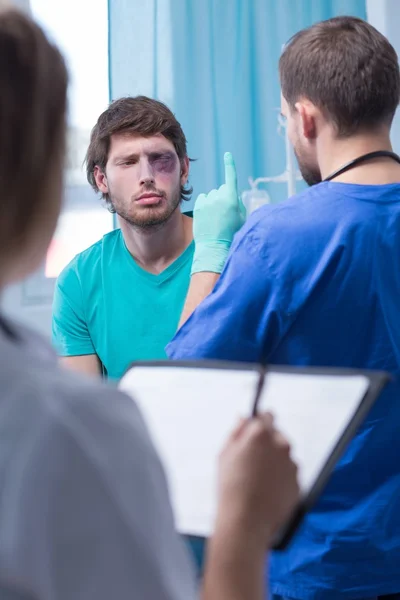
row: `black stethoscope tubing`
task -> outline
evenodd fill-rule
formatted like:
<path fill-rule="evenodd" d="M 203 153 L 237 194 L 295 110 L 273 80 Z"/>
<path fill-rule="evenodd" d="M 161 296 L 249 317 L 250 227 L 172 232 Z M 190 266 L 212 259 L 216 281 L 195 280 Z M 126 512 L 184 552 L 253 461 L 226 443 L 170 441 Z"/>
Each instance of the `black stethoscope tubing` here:
<path fill-rule="evenodd" d="M 331 174 L 323 180 L 325 182 L 330 181 L 340 175 L 366 161 L 375 159 L 376 158 L 385 157 L 390 158 L 394 160 L 400 164 L 400 156 L 393 152 L 383 150 L 379 150 L 365 154 L 350 161 Z"/>

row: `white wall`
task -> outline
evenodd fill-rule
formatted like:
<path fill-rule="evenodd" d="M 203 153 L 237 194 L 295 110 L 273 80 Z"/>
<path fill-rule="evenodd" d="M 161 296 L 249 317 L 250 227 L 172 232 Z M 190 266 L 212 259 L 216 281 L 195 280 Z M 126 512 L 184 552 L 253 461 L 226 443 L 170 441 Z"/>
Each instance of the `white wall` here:
<path fill-rule="evenodd" d="M 400 58 L 400 0 L 366 0 L 367 15 L 368 21 L 378 29 L 382 33 L 386 36 L 394 47 Z M 400 154 L 400 111 L 398 110 L 393 124 L 392 133 L 392 143 L 395 151 Z"/>

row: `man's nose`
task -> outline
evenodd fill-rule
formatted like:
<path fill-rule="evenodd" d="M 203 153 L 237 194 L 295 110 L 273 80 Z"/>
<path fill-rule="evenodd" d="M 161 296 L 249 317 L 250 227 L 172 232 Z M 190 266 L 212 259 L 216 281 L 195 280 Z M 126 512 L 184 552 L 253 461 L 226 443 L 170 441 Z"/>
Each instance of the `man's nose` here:
<path fill-rule="evenodd" d="M 154 173 L 152 168 L 148 160 L 146 159 L 142 159 L 139 163 L 139 167 L 140 171 L 139 174 L 140 180 L 140 184 L 142 185 L 155 182 Z"/>

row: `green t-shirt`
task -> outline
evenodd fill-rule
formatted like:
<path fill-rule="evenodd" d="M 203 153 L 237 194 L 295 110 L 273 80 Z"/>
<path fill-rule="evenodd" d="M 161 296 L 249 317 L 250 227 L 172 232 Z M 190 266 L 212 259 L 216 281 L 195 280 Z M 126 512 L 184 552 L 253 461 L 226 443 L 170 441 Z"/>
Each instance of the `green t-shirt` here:
<path fill-rule="evenodd" d="M 108 378 L 120 378 L 133 360 L 166 359 L 165 347 L 176 331 L 188 289 L 194 248 L 193 242 L 179 257 L 160 274 L 154 275 L 142 269 L 134 260 L 127 249 L 120 228 L 106 235 L 97 243 L 75 257 L 59 276 L 56 285 L 53 306 L 52 336 L 54 346 L 60 356 L 70 356 L 97 354 Z"/>

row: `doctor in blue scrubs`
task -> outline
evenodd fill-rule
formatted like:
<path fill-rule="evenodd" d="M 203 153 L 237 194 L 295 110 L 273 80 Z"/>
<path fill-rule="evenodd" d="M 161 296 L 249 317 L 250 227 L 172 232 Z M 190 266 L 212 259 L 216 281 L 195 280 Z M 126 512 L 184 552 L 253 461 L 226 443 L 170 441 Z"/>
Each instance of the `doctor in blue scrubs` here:
<path fill-rule="evenodd" d="M 303 177 L 311 187 L 280 204 L 265 206 L 253 213 L 242 228 L 243 217 L 237 190 L 235 169 L 231 154 L 225 155 L 226 181 L 222 187 L 198 198 L 194 218 L 195 253 L 191 281 L 181 328 L 166 350 L 172 359 L 219 359 L 293 365 L 334 366 L 387 370 L 396 376 L 345 453 L 325 493 L 308 517 L 289 549 L 272 557 L 270 568 L 270 584 L 274 600 L 358 600 L 400 597 L 400 362 L 400 158 L 391 150 L 390 129 L 400 96 L 400 80 L 397 54 L 386 38 L 364 21 L 350 17 L 339 17 L 315 25 L 296 34 L 285 47 L 279 65 L 282 94 L 282 110 Z"/>

